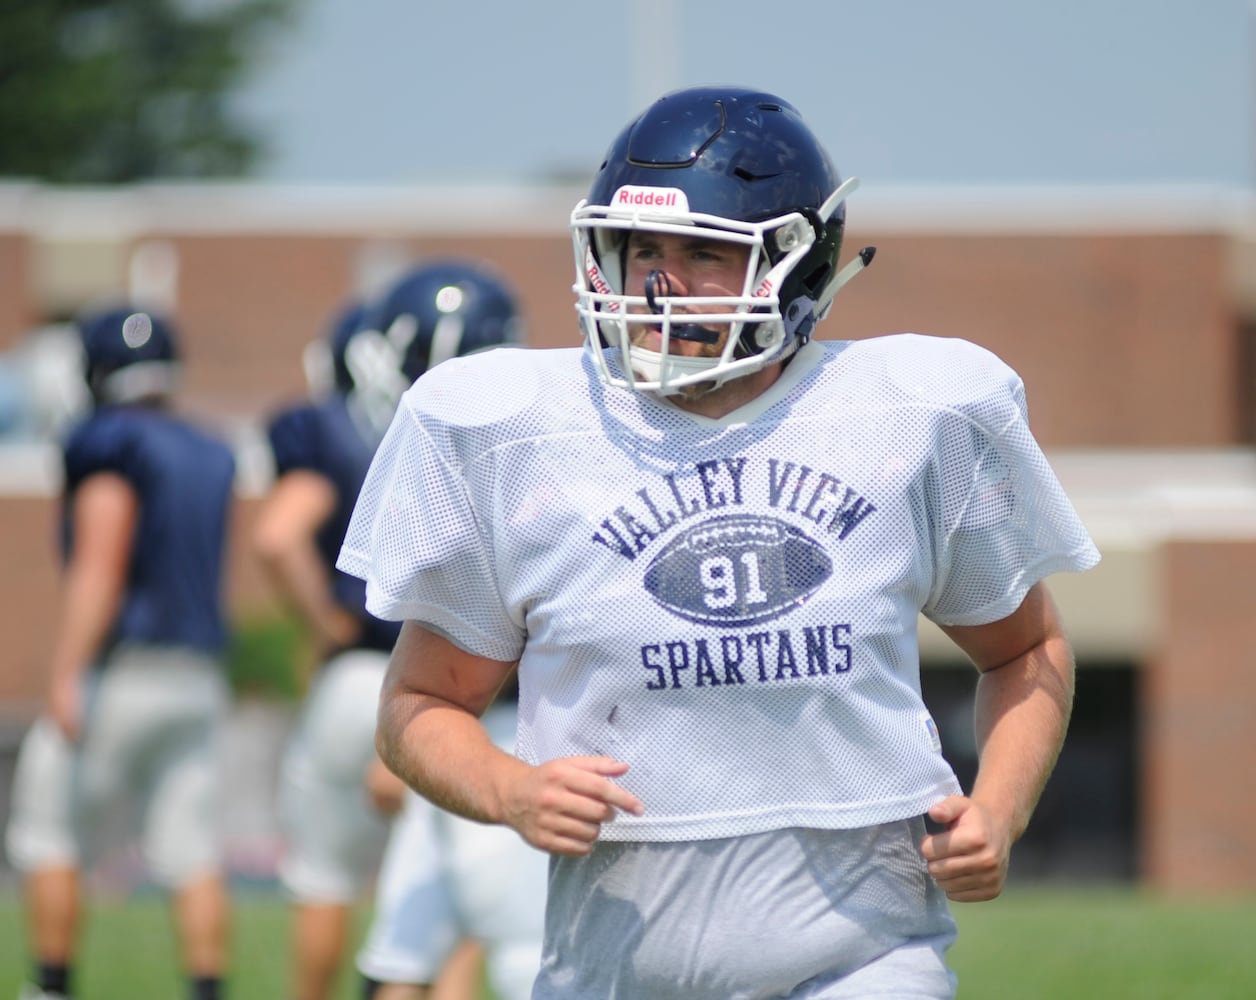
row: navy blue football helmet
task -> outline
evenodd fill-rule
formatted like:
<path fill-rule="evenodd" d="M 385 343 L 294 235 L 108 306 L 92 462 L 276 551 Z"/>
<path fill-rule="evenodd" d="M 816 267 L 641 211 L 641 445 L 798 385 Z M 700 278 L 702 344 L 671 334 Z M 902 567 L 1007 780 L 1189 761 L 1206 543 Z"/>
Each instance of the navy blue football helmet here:
<path fill-rule="evenodd" d="M 444 360 L 501 345 L 521 342 L 522 328 L 514 292 L 502 278 L 483 265 L 449 260 L 425 263 L 412 269 L 391 285 L 367 313 L 363 326 L 382 335 L 399 358 L 399 369 L 409 383 Z"/>
<path fill-rule="evenodd" d="M 170 395 L 176 387 L 180 364 L 177 337 L 169 320 L 155 313 L 126 304 L 95 310 L 84 315 L 76 323 L 82 343 L 84 360 L 84 378 L 96 404 L 125 403 Z"/>
<path fill-rule="evenodd" d="M 454 260 L 442 260 L 421 264 L 406 272 L 366 308 L 356 328 L 347 335 L 338 365 L 349 381 L 355 409 L 376 427 L 387 423 L 401 394 L 423 373 L 443 361 L 493 347 L 522 342 L 523 331 L 515 294 L 506 281 L 486 266 Z"/>
<path fill-rule="evenodd" d="M 839 288 L 872 259 L 873 248 L 866 249 L 842 271 L 837 270 L 845 223 L 845 198 L 858 183 L 854 177 L 843 183 L 825 150 L 792 104 L 770 94 L 737 87 L 697 87 L 666 94 L 626 126 L 612 143 L 586 197 L 570 217 L 576 266 L 577 309 L 588 345 L 607 383 L 668 394 L 692 385 L 718 385 L 784 359 L 808 341 Z M 633 229 L 730 241 L 751 248 L 741 295 L 710 298 L 669 295 L 666 283 L 652 290 L 623 288 L 625 244 Z M 716 340 L 712 326 L 731 329 L 719 357 L 690 358 L 668 353 L 669 339 Z M 643 324 L 661 330 L 663 341 L 658 353 L 630 345 L 630 331 Z M 620 354 L 620 375 L 607 367 L 605 345 Z"/>

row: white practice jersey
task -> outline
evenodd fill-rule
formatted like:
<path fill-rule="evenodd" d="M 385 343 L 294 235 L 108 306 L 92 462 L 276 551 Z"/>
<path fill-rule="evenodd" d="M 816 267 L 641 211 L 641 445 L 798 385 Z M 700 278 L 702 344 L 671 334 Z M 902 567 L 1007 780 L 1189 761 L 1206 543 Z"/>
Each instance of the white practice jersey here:
<path fill-rule="evenodd" d="M 644 816 L 620 815 L 602 827 L 602 839 L 668 841 L 731 837 L 786 827 L 853 828 L 915 816 L 958 788 L 919 692 L 918 613 L 941 624 L 982 625 L 1012 613 L 1035 582 L 1055 571 L 1088 569 L 1099 555 L 1028 428 L 1022 382 L 990 352 L 960 340 L 898 335 L 862 341 L 813 343 L 802 349 L 764 396 L 720 420 L 695 416 L 649 395 L 604 386 L 581 349 L 502 349 L 449 361 L 430 371 L 406 394 L 367 477 L 340 558 L 339 567 L 368 581 L 368 608 L 379 617 L 422 621 L 476 655 L 520 663 L 518 755 L 532 764 L 570 755 L 604 755 L 629 763 L 621 783 L 645 803 Z"/>

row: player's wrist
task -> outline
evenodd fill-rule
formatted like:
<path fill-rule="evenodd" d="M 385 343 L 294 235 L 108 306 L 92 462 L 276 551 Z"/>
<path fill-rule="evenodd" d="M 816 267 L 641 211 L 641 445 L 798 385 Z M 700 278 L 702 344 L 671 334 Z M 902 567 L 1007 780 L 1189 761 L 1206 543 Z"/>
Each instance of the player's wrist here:
<path fill-rule="evenodd" d="M 522 819 L 526 811 L 523 792 L 527 782 L 527 772 L 533 768 L 522 761 L 493 747 L 495 760 L 484 769 L 488 779 L 484 805 L 485 817 L 488 822 L 504 825 L 520 832 Z"/>

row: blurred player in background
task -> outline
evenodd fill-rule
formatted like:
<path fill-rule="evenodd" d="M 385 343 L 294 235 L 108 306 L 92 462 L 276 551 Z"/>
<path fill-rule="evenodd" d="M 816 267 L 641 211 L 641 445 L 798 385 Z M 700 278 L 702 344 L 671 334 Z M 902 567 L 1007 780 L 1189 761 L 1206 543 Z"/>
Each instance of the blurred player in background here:
<path fill-rule="evenodd" d="M 400 808 L 400 790 L 377 786 L 373 803 L 364 784 L 374 753 L 373 734 L 380 681 L 397 628 L 366 613 L 361 583 L 334 570 L 334 554 L 367 467 L 401 385 L 396 373 L 349 367 L 352 338 L 359 333 L 363 306 L 355 301 L 342 307 L 325 339 L 309 345 L 304 360 L 312 398 L 277 414 L 267 427 L 276 476 L 254 525 L 255 550 L 278 588 L 310 632 L 319 666 L 314 677 L 305 679 L 307 691 L 297 728 L 282 760 L 279 804 L 286 846 L 280 865 L 280 881 L 293 902 L 291 996 L 297 1000 L 327 1000 L 332 994 L 349 945 L 352 911 L 375 875 L 385 843 L 390 815 Z"/>
<path fill-rule="evenodd" d="M 1022 380 L 991 353 L 961 340 L 905 335 L 823 342 L 812 338 L 839 288 L 871 260 L 870 248 L 839 269 L 847 193 L 827 153 L 790 103 L 764 92 L 728 87 L 681 90 L 661 98 L 618 134 L 571 221 L 585 350 L 497 351 L 430 371 L 406 394 L 368 474 L 339 563 L 367 580 L 371 611 L 404 622 L 381 695 L 379 747 L 388 766 L 436 803 L 479 821 L 505 824 L 550 855 L 544 954 L 533 998 L 953 998 L 956 986 L 945 957 L 956 931 L 946 900 L 985 901 L 1002 891 L 1012 844 L 1024 830 L 1061 747 L 1072 702 L 1073 655 L 1043 577 L 1092 567 L 1099 556 L 1028 427 Z M 918 616 L 933 619 L 976 664 L 979 768 L 971 794 L 961 792 L 919 691 Z M 478 717 L 516 669 L 520 691 L 517 757 L 499 750 Z"/>
<path fill-rule="evenodd" d="M 109 845 L 102 839 L 118 804 L 135 802 L 149 875 L 171 893 L 181 961 L 193 1000 L 219 998 L 227 962 L 229 903 L 223 876 L 217 738 L 230 698 L 221 659 L 228 636 L 222 601 L 225 544 L 234 476 L 234 458 L 228 446 L 173 412 L 180 352 L 169 320 L 128 305 L 91 312 L 78 323 L 93 408 L 65 439 L 62 518 L 64 566 L 58 626 L 50 662 L 48 708 L 23 741 L 16 771 L 7 846 L 14 865 L 24 876 L 35 976 L 24 997 L 71 997 L 80 912 L 80 872 L 89 868 Z"/>
<path fill-rule="evenodd" d="M 90 397 L 82 377 L 82 340 L 74 323 L 58 321 L 32 329 L 13 347 L 0 353 L 0 439 L 52 440 L 61 438 L 67 426 L 82 415 L 90 406 Z"/>
<path fill-rule="evenodd" d="M 400 397 L 417 373 L 449 356 L 496 343 L 513 332 L 473 294 L 486 279 L 462 265 L 429 265 L 412 272 L 385 300 L 395 310 L 384 326 L 364 321 L 365 305 L 348 303 L 333 323 L 320 364 L 318 351 L 307 352 L 306 363 L 316 398 L 277 414 L 267 429 L 276 468 L 275 482 L 259 512 L 254 534 L 255 548 L 279 588 L 313 634 L 319 663 L 282 766 L 280 796 L 286 846 L 280 869 L 281 882 L 294 901 L 293 990 L 294 1000 L 326 1000 L 332 993 L 350 943 L 354 905 L 364 897 L 379 868 L 392 815 L 401 808 L 403 784 L 375 762 L 374 740 L 380 684 L 399 627 L 367 613 L 363 581 L 335 570 L 334 561 L 368 464 Z M 449 998 L 474 998 L 479 956 L 466 951 L 441 974 L 441 988 Z M 429 985 L 443 966 L 427 969 Z M 410 307 L 420 290 L 428 297 Z M 330 369 L 330 380 L 316 374 Z M 316 391 L 326 381 L 331 391 Z"/>
<path fill-rule="evenodd" d="M 470 822 L 439 810 L 413 792 L 407 792 L 403 813 L 394 825 L 380 873 L 374 918 L 358 958 L 369 1000 L 423 1000 L 427 986 L 455 952 L 460 939 L 481 943 L 487 959 L 487 978 L 499 1000 L 527 1000 L 539 964 L 546 881 L 546 858 L 510 830 Z M 370 310 L 364 324 L 378 340 L 362 351 L 376 359 L 399 357 L 405 385 L 443 361 L 522 341 L 522 327 L 515 294 L 502 278 L 481 264 L 439 261 L 421 265 L 400 278 Z M 513 751 L 518 691 L 510 684 L 485 711 L 484 722 L 503 751 Z M 381 764 L 377 770 L 399 783 Z"/>

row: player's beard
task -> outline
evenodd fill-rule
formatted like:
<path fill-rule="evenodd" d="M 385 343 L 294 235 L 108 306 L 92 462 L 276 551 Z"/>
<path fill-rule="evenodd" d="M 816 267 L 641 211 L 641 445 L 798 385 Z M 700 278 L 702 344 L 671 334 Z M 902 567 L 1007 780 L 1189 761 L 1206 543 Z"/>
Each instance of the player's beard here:
<path fill-rule="evenodd" d="M 685 385 L 677 388 L 674 394 L 682 400 L 690 403 L 695 402 L 717 388 L 717 383 L 713 380 Z"/>

